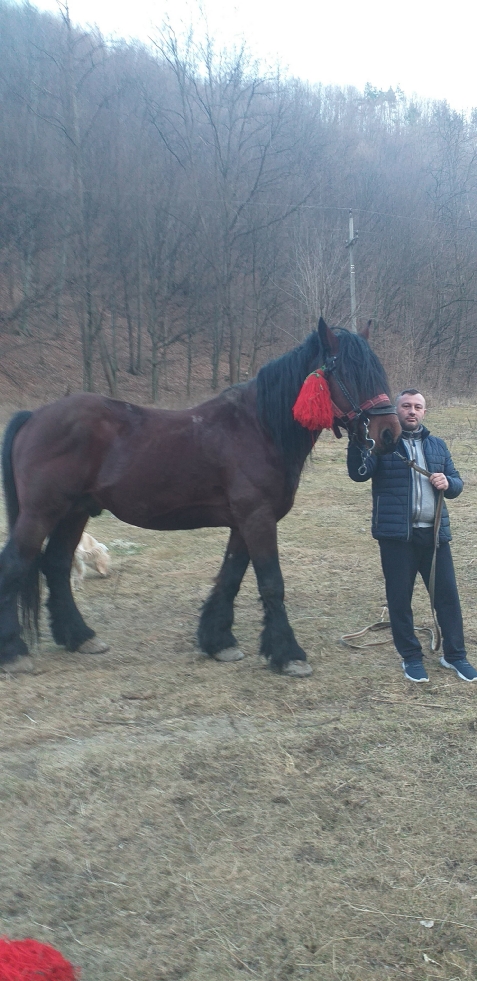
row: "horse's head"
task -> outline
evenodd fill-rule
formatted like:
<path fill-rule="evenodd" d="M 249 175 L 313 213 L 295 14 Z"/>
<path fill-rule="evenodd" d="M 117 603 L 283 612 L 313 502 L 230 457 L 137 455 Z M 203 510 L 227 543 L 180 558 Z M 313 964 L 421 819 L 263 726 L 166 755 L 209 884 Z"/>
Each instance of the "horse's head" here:
<path fill-rule="evenodd" d="M 335 435 L 341 435 L 340 428 L 344 428 L 365 452 L 386 453 L 393 451 L 401 433 L 401 427 L 389 395 L 389 387 L 384 369 L 379 360 L 368 345 L 369 325 L 357 335 L 341 329 L 331 330 L 321 317 L 318 329 L 325 356 L 325 375 L 329 385 L 335 418 L 334 427 Z"/>

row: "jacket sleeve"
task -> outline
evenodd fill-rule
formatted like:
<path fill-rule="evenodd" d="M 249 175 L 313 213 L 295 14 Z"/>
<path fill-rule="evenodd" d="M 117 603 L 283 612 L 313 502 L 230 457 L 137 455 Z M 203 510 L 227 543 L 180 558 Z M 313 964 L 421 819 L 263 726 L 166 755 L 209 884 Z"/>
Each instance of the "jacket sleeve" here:
<path fill-rule="evenodd" d="M 464 483 L 459 473 L 456 469 L 453 462 L 448 449 L 444 443 L 445 455 L 444 473 L 448 481 L 449 485 L 447 489 L 444 493 L 444 497 L 448 499 L 453 499 L 459 496 L 463 489 Z"/>
<path fill-rule="evenodd" d="M 375 455 L 371 454 L 367 456 L 365 464 L 366 470 L 365 474 L 359 474 L 358 471 L 362 466 L 363 462 L 361 452 L 355 443 L 350 441 L 348 444 L 347 459 L 348 474 L 353 481 L 358 482 L 363 482 L 372 478 L 376 471 L 378 464 L 378 459 Z"/>

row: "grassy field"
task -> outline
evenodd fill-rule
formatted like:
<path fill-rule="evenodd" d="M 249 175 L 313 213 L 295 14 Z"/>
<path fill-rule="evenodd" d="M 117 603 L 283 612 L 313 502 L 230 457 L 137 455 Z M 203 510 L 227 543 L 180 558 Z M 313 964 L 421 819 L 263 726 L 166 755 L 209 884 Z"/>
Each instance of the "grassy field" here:
<path fill-rule="evenodd" d="M 0 787 L 0 933 L 13 938 L 32 936 L 55 945 L 80 968 L 82 981 L 224 981 L 228 979 L 384 981 L 388 979 L 477 979 L 477 777 L 476 773 L 477 689 L 440 668 L 436 654 L 426 658 L 431 684 L 417 687 L 405 681 L 393 644 L 356 652 L 341 645 L 338 638 L 378 619 L 385 597 L 378 550 L 370 535 L 370 488 L 352 484 L 345 472 L 345 440 L 320 439 L 312 465 L 306 470 L 294 509 L 280 527 L 280 549 L 290 619 L 314 669 L 311 679 L 293 680 L 271 674 L 257 655 L 261 615 L 253 574 L 248 573 L 238 599 L 235 631 L 246 658 L 224 666 L 200 657 L 194 644 L 198 613 L 220 563 L 227 536 L 225 530 L 158 534 L 123 525 L 107 514 L 89 523 L 89 531 L 112 548 L 113 576 L 108 580 L 89 577 L 78 595 L 82 611 L 112 649 L 98 658 L 67 654 L 52 643 L 44 621 L 33 674 L 0 677 L 2 779 Z M 463 496 L 449 505 L 454 536 L 453 552 L 461 592 L 470 659 L 477 663 L 477 509 L 476 406 L 429 413 L 429 427 L 446 438 L 466 484 Z M 416 591 L 416 623 L 431 625 L 427 595 L 421 583 Z"/>

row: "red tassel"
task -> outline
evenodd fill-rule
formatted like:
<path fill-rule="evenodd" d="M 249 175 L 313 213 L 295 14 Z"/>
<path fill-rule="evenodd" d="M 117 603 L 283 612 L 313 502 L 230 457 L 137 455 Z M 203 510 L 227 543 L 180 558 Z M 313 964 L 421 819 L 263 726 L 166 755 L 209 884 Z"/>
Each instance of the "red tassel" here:
<path fill-rule="evenodd" d="M 305 428 L 314 431 L 332 427 L 334 416 L 328 383 L 320 369 L 308 375 L 304 382 L 292 410 L 294 419 Z"/>
<path fill-rule="evenodd" d="M 44 944 L 32 939 L 28 939 L 17 941 L 10 941 L 3 937 L 0 941 L 0 981 L 78 981 L 79 971 L 75 968 L 56 950 L 48 944 Z"/>

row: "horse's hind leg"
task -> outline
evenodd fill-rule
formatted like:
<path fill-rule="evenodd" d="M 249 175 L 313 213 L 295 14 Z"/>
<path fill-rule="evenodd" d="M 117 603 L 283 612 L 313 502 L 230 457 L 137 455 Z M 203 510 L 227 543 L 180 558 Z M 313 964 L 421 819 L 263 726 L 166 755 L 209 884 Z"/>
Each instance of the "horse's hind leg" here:
<path fill-rule="evenodd" d="M 40 603 L 40 550 L 46 534 L 45 527 L 41 521 L 26 514 L 17 517 L 9 539 L 0 557 L 0 663 L 8 664 L 29 653 L 27 646 L 21 635 L 21 627 L 18 614 L 19 599 L 23 610 L 23 622 L 30 628 L 37 631 Z"/>
<path fill-rule="evenodd" d="M 234 616 L 233 604 L 250 560 L 248 549 L 240 533 L 232 529 L 222 566 L 216 580 L 215 585 L 203 608 L 198 629 L 198 640 L 200 648 L 210 656 L 218 660 L 237 660 L 244 656 L 237 648 L 237 642 L 231 630 Z"/>
<path fill-rule="evenodd" d="M 83 653 L 100 653 L 107 650 L 107 646 L 97 638 L 94 631 L 85 622 L 75 603 L 71 589 L 70 574 L 74 554 L 89 516 L 82 512 L 67 517 L 58 524 L 51 536 L 41 560 L 41 568 L 46 577 L 50 595 L 47 602 L 50 616 L 50 625 L 55 642 L 71 651 L 79 650 Z"/>
<path fill-rule="evenodd" d="M 0 556 L 0 664 L 10 664 L 20 657 L 28 654 L 28 648 L 25 642 L 21 637 L 21 628 L 18 615 L 18 597 L 23 583 L 31 566 L 31 560 L 22 557 L 14 539 L 10 538 Z"/>

